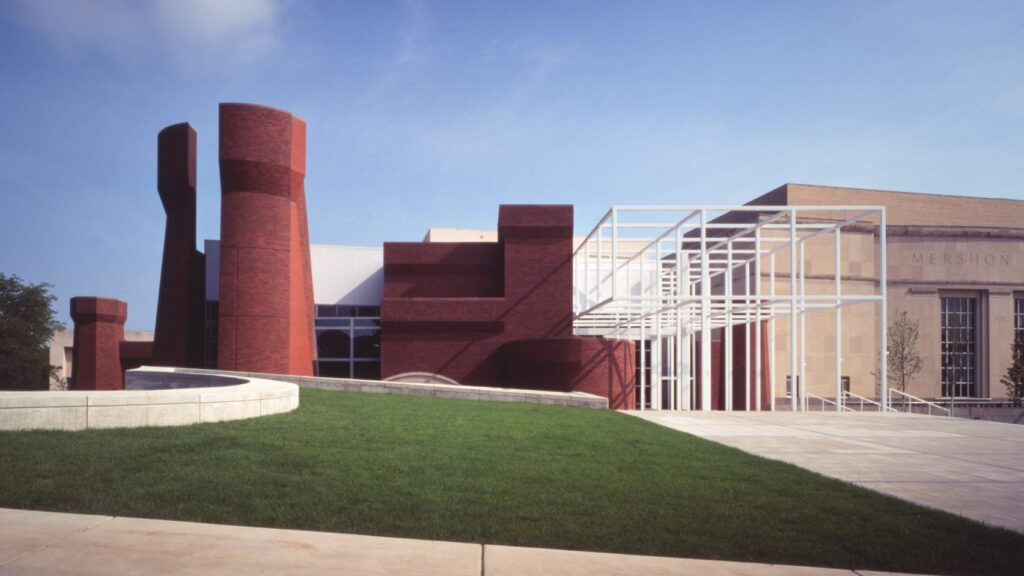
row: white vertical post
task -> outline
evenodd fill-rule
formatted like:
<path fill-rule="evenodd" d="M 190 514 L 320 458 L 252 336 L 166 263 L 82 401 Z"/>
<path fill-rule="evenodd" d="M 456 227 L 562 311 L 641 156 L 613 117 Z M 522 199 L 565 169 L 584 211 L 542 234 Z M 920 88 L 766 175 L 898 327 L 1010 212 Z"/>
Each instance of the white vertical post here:
<path fill-rule="evenodd" d="M 646 374 L 647 370 L 646 353 L 646 329 L 645 331 L 646 320 L 642 318 L 640 326 L 640 410 L 646 410 L 646 390 L 647 378 Z"/>
<path fill-rule="evenodd" d="M 690 352 L 689 357 L 691 360 L 690 375 L 691 373 L 691 385 L 689 393 L 689 404 L 692 410 L 699 410 L 700 406 L 697 405 L 696 398 L 697 387 L 693 383 L 696 379 L 698 375 L 696 373 L 696 364 L 693 359 L 697 358 L 698 351 L 697 349 L 696 340 L 693 336 L 693 332 L 691 329 L 688 334 L 688 338 L 690 345 Z"/>
<path fill-rule="evenodd" d="M 673 335 L 667 337 L 666 341 L 668 345 L 666 352 L 667 362 L 669 370 L 669 409 L 674 411 L 678 409 L 677 393 L 678 387 L 677 358 L 675 352 L 677 345 L 677 336 L 678 332 L 674 332 Z"/>
<path fill-rule="evenodd" d="M 611 210 L 611 225 L 612 229 L 611 240 L 611 279 L 612 285 L 611 296 L 613 300 L 617 298 L 618 292 L 618 245 L 618 209 L 614 206 Z"/>
<path fill-rule="evenodd" d="M 679 388 L 677 392 L 679 400 L 679 410 L 685 411 L 690 409 L 689 395 L 690 381 L 689 373 L 690 367 L 690 363 L 688 359 L 689 345 L 689 336 L 684 334 L 681 314 L 677 314 L 677 349 L 679 380 Z"/>
<path fill-rule="evenodd" d="M 663 406 L 662 394 L 664 375 L 664 370 L 662 320 L 660 312 L 654 315 L 655 325 L 655 344 L 652 354 L 652 365 L 657 367 L 657 376 L 652 369 L 652 387 L 651 396 L 653 409 L 661 410 Z M 661 243 L 659 240 L 656 244 L 655 279 L 654 289 L 659 297 L 655 305 L 660 307 L 662 300 L 663 292 L 662 287 L 663 263 L 661 249 Z M 658 356 L 655 360 L 654 355 Z"/>
<path fill-rule="evenodd" d="M 597 257 L 595 265 L 596 271 L 596 290 L 595 303 L 601 302 L 603 300 L 602 296 L 603 292 L 602 291 L 603 279 L 601 274 L 602 272 L 602 261 L 603 257 L 602 250 L 602 238 L 604 222 L 603 220 L 598 226 L 596 237 L 596 241 Z"/>
<path fill-rule="evenodd" d="M 754 387 L 755 393 L 755 409 L 761 412 L 762 360 L 762 334 L 761 323 L 762 301 L 761 296 L 762 292 L 761 281 L 761 257 L 760 228 L 755 228 L 755 281 L 754 285 L 756 306 L 755 322 L 755 371 L 754 375 L 755 383 Z"/>
<path fill-rule="evenodd" d="M 632 270 L 634 265 L 632 260 L 628 260 L 625 264 L 625 297 L 628 301 L 632 301 L 633 294 L 632 283 Z"/>
<path fill-rule="evenodd" d="M 574 252 L 572 259 L 572 268 L 573 310 L 574 315 L 581 311 L 580 307 L 579 288 L 582 284 L 579 278 L 579 270 L 580 260 Z"/>
<path fill-rule="evenodd" d="M 797 265 L 796 224 L 796 209 L 790 209 L 790 227 L 789 231 L 790 253 L 790 324 L 791 328 L 790 365 L 789 377 L 790 381 L 790 403 L 791 411 L 797 411 L 798 388 L 797 384 L 798 372 L 798 334 L 797 311 Z"/>
<path fill-rule="evenodd" d="M 587 310 L 589 308 L 590 296 L 590 275 L 591 271 L 590 256 L 590 243 L 589 239 L 584 241 L 583 251 L 584 257 L 584 269 L 583 284 L 584 288 L 583 299 L 583 303 L 581 307 L 581 311 Z"/>
<path fill-rule="evenodd" d="M 881 394 L 880 401 L 883 413 L 888 410 L 888 384 L 887 380 L 888 372 L 887 319 L 887 249 L 886 210 L 883 206 L 880 210 L 879 220 L 880 284 L 880 353 L 881 365 L 879 369 Z"/>
<path fill-rule="evenodd" d="M 654 410 L 661 410 L 662 406 L 661 401 L 661 391 L 663 376 L 662 349 L 662 339 L 660 314 L 655 314 L 654 319 L 654 337 L 652 341 L 651 360 L 651 389 L 650 393 L 651 407 Z"/>
<path fill-rule="evenodd" d="M 641 318 L 640 331 L 640 364 L 641 368 L 640 373 L 640 404 L 641 410 L 646 410 L 646 398 L 647 372 L 646 351 L 647 347 L 646 340 L 646 318 Z M 640 255 L 640 289 L 641 297 L 647 297 L 647 282 L 645 266 L 645 262 L 647 257 L 646 250 Z"/>
<path fill-rule="evenodd" d="M 751 353 L 750 312 L 750 272 L 749 261 L 744 263 L 744 292 L 747 297 L 745 300 L 746 305 L 744 331 L 744 411 L 750 411 L 750 404 L 751 396 L 750 392 L 751 380 L 751 366 L 750 359 Z"/>
<path fill-rule="evenodd" d="M 776 287 L 775 264 L 775 255 L 772 251 L 769 262 L 769 274 L 770 278 L 769 285 L 770 298 L 772 303 L 772 312 L 769 318 L 769 379 L 770 411 L 775 411 L 776 405 L 776 375 L 777 371 L 775 329 L 775 305 Z"/>
<path fill-rule="evenodd" d="M 842 328 L 841 295 L 841 228 L 837 226 L 835 233 L 835 244 L 834 248 L 835 268 L 835 292 L 836 296 L 835 307 L 835 393 L 836 411 L 841 413 L 843 400 L 842 381 L 842 353 L 841 340 Z"/>
<path fill-rule="evenodd" d="M 700 209 L 701 282 L 701 400 L 700 404 L 703 411 L 709 411 L 711 406 L 711 335 L 709 315 L 710 311 L 710 275 L 707 251 L 707 214 L 705 209 Z"/>
<path fill-rule="evenodd" d="M 687 261 L 685 269 L 682 257 L 682 238 L 681 227 L 677 225 L 675 232 L 675 248 L 677 269 L 676 302 L 676 324 L 678 369 L 679 386 L 677 392 L 680 410 L 689 410 L 691 406 L 689 397 L 690 377 L 689 337 L 684 335 L 682 317 L 682 297 L 689 295 L 689 266 Z"/>
<path fill-rule="evenodd" d="M 806 289 L 805 280 L 806 276 L 805 265 L 806 260 L 805 255 L 805 244 L 801 240 L 800 245 L 800 306 L 801 310 L 800 315 L 800 360 L 799 369 L 800 373 L 798 381 L 800 393 L 801 410 L 806 411 L 808 407 L 806 369 L 806 318 L 807 314 L 806 303 Z"/>
<path fill-rule="evenodd" d="M 727 263 L 724 285 L 724 289 L 726 308 L 726 324 L 723 330 L 723 336 L 724 374 L 724 385 L 725 411 L 733 411 L 733 381 L 734 377 L 733 362 L 733 314 L 732 310 L 733 304 L 731 297 L 733 293 L 733 276 L 732 272 L 733 262 L 733 250 L 731 241 L 727 241 L 726 245 Z"/>

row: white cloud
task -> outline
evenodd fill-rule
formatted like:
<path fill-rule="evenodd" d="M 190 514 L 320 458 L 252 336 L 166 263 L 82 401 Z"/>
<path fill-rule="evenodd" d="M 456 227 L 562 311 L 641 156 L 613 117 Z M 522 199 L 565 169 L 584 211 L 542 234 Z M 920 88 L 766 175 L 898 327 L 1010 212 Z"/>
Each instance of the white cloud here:
<path fill-rule="evenodd" d="M 280 43 L 277 33 L 277 26 L 280 10 L 277 0 L 153 0 L 153 24 L 162 32 L 165 45 L 172 48 L 170 52 L 176 59 L 190 61 L 211 58 L 243 63 L 256 60 L 272 52 Z"/>
<path fill-rule="evenodd" d="M 98 0 L 91 2 L 80 0 L 22 0 L 16 5 L 17 19 L 27 26 L 35 29 L 60 52 L 66 56 L 80 55 L 84 52 L 96 52 L 119 59 L 132 58 L 145 43 L 145 25 L 147 18 L 147 5 L 129 0 Z"/>
<path fill-rule="evenodd" d="M 425 3 L 421 0 L 403 0 L 403 11 L 406 19 L 400 33 L 397 51 L 388 63 L 380 77 L 369 92 L 374 94 L 400 83 L 407 74 L 417 65 L 423 62 L 426 48 L 424 46 L 431 28 L 431 16 Z"/>
<path fill-rule="evenodd" d="M 175 63 L 189 68 L 200 67 L 204 68 L 224 63 L 241 64 L 255 61 L 270 54 L 281 44 L 279 28 L 282 10 L 280 0 L 22 0 L 16 4 L 16 19 L 40 33 L 54 48 L 68 58 L 97 54 L 125 62 L 135 62 L 145 58 L 165 56 Z"/>

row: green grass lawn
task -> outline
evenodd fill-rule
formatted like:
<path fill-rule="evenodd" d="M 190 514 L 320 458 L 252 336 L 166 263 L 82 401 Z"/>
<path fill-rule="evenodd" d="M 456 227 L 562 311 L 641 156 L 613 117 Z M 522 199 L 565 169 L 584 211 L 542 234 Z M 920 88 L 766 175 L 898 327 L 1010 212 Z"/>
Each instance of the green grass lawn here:
<path fill-rule="evenodd" d="M 0 432 L 0 507 L 21 508 L 583 550 L 933 573 L 1020 573 L 1024 568 L 1024 536 L 889 498 L 782 463 L 753 456 L 615 412 L 548 406 L 303 390 L 300 409 L 292 413 L 237 422 L 180 427 L 62 432 Z"/>

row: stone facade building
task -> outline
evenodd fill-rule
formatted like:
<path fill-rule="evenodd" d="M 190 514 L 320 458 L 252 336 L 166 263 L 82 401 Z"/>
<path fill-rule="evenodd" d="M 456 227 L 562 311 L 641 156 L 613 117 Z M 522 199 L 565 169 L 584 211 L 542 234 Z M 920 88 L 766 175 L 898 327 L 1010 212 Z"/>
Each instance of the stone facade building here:
<path fill-rule="evenodd" d="M 1024 329 L 1024 201 L 884 191 L 792 184 L 786 184 L 756 199 L 749 204 L 797 206 L 879 205 L 887 210 L 887 314 L 890 326 L 903 311 L 920 327 L 917 348 L 922 360 L 921 371 L 906 385 L 906 392 L 924 398 L 985 398 L 1006 396 L 1000 380 L 1010 362 L 1010 346 L 1015 330 Z M 841 368 L 851 392 L 870 397 L 877 396 L 875 371 L 878 364 L 878 306 L 855 306 L 843 311 Z M 878 289 L 879 275 L 877 222 L 844 229 L 840 266 L 844 291 L 873 295 Z M 835 323 L 832 313 L 809 314 L 806 320 L 808 336 L 806 353 L 807 392 L 824 397 L 834 396 L 835 357 L 833 339 Z M 825 236 L 809 240 L 805 248 L 806 293 L 830 291 L 835 262 L 832 239 Z M 775 338 L 775 381 L 785 384 L 788 372 L 789 337 Z M 788 263 L 783 259 L 777 263 L 777 290 L 788 291 Z M 789 334 L 788 318 L 776 319 L 777 334 Z M 889 386 L 899 388 L 900 383 L 890 375 Z M 762 278 L 762 287 L 767 292 L 767 279 Z"/>

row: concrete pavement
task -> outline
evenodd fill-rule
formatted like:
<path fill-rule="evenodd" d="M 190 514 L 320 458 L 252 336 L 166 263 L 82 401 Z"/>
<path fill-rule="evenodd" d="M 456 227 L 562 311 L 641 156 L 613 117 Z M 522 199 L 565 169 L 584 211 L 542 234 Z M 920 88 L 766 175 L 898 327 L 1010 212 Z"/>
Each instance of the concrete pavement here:
<path fill-rule="evenodd" d="M 629 412 L 646 420 L 743 450 L 749 453 L 782 461 L 922 505 L 946 511 L 989 524 L 1024 532 L 1024 426 L 947 417 L 889 413 L 695 412 L 647 412 Z"/>
<path fill-rule="evenodd" d="M 287 574 L 292 575 L 344 574 L 351 576 L 403 575 L 486 576 L 576 576 L 593 575 L 622 576 L 637 574 L 652 576 L 798 576 L 823 575 L 844 576 L 881 574 L 876 572 L 569 551 L 420 540 L 102 516 L 0 509 L 0 575 L 67 575 L 84 576 L 118 574 L 153 575 Z"/>

